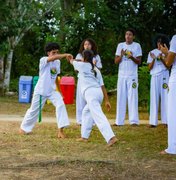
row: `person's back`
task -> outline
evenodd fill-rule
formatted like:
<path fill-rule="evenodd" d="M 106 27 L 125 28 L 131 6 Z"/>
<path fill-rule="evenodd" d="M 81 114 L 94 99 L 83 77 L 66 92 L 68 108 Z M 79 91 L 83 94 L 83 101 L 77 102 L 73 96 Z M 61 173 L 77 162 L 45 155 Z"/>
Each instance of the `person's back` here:
<path fill-rule="evenodd" d="M 90 63 L 83 62 L 79 62 L 75 61 L 73 63 L 75 70 L 79 71 L 79 79 L 81 86 L 81 93 L 83 94 L 85 90 L 91 87 L 95 87 L 100 88 L 103 83 L 102 77 L 100 71 L 95 66 L 94 70 L 93 72 L 92 67 Z M 95 77 L 95 73 L 94 71 L 96 71 L 96 75 Z"/>

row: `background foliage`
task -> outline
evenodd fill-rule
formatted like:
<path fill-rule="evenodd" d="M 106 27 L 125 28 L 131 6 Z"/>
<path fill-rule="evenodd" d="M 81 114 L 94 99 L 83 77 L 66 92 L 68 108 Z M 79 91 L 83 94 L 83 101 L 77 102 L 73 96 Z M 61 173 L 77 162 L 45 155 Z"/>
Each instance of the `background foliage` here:
<path fill-rule="evenodd" d="M 139 101 L 141 105 L 146 105 L 149 97 L 149 73 L 146 64 L 146 59 L 148 52 L 154 48 L 153 45 L 154 38 L 159 32 L 168 35 L 169 39 L 176 31 L 176 21 L 175 17 L 176 7 L 176 0 L 120 0 L 116 1 L 112 0 L 58 0 L 52 1 L 51 6 L 45 2 L 47 1 L 31 0 L 33 8 L 35 7 L 35 11 L 33 12 L 32 8 L 28 9 L 32 15 L 39 16 L 40 12 L 50 8 L 50 10 L 43 14 L 38 21 L 33 21 L 33 27 L 26 32 L 25 32 L 24 36 L 14 49 L 14 54 L 11 72 L 11 90 L 18 90 L 18 80 L 21 75 L 38 75 L 38 66 L 39 60 L 44 54 L 43 48 L 46 42 L 51 41 L 59 42 L 61 46 L 61 52 L 68 52 L 76 56 L 81 42 L 85 38 L 90 37 L 94 39 L 98 46 L 100 55 L 102 59 L 103 67 L 102 71 L 107 89 L 116 89 L 118 66 L 114 64 L 114 56 L 117 44 L 122 41 L 124 41 L 124 33 L 127 27 L 131 27 L 136 29 L 137 33 L 135 41 L 139 42 L 141 44 L 143 52 L 143 62 L 139 69 Z M 19 28 L 19 26 L 23 26 L 30 20 L 24 18 L 22 22 L 19 21 L 20 15 L 16 15 L 18 13 L 17 9 L 7 6 L 8 0 L 4 1 L 0 0 L 1 4 L 0 11 L 0 55 L 5 56 L 8 54 L 7 37 L 15 34 Z M 62 75 L 72 75 L 76 76 L 72 68 L 66 61 L 62 61 Z M 22 6 L 30 6 L 30 4 L 25 4 L 25 0 L 13 0 L 14 3 L 18 2 Z M 12 15 L 15 15 L 17 18 L 13 20 Z M 11 17 L 4 19 L 6 16 Z"/>

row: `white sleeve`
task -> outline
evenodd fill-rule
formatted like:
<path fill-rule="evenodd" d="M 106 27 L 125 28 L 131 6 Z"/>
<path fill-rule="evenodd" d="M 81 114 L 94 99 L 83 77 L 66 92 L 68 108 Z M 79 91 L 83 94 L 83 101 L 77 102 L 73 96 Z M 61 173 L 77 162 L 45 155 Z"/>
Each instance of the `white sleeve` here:
<path fill-rule="evenodd" d="M 40 60 L 39 68 L 41 69 L 46 68 L 44 67 L 48 64 L 47 61 L 48 57 L 42 57 Z"/>
<path fill-rule="evenodd" d="M 176 53 L 176 36 L 175 34 L 172 38 L 172 39 L 170 43 L 170 47 L 169 51 L 175 53 Z"/>
<path fill-rule="evenodd" d="M 101 59 L 99 55 L 96 55 L 95 59 L 96 63 L 96 68 L 97 66 L 100 70 L 102 67 Z"/>
<path fill-rule="evenodd" d="M 99 81 L 100 86 L 103 86 L 104 84 L 103 79 L 101 73 L 98 69 L 96 69 L 98 81 Z"/>
<path fill-rule="evenodd" d="M 60 60 L 57 60 L 57 73 L 60 74 Z"/>
<path fill-rule="evenodd" d="M 79 54 L 81 53 L 77 54 L 75 59 L 82 59 L 83 58 L 81 54 Z"/>
<path fill-rule="evenodd" d="M 153 60 L 153 59 L 150 55 L 150 51 L 148 54 L 147 62 L 148 64 L 152 62 Z"/>
<path fill-rule="evenodd" d="M 73 61 L 72 63 L 75 70 L 80 71 L 81 67 L 79 66 L 81 65 L 80 62 L 76 61 Z"/>
<path fill-rule="evenodd" d="M 137 52 L 136 53 L 136 57 L 142 56 L 142 49 L 140 44 L 138 42 Z"/>
<path fill-rule="evenodd" d="M 116 51 L 115 55 L 117 56 L 121 56 L 121 53 L 122 47 L 121 43 L 119 43 L 116 49 Z"/>

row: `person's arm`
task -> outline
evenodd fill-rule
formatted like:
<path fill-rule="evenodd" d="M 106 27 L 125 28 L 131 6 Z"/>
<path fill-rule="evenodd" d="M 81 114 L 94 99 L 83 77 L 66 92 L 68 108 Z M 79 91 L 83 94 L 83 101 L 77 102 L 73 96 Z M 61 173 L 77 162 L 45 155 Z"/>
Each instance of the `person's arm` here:
<path fill-rule="evenodd" d="M 169 68 L 166 63 L 166 59 L 165 58 L 161 58 L 161 61 L 166 68 Z"/>
<path fill-rule="evenodd" d="M 118 44 L 116 51 L 115 61 L 114 59 L 115 64 L 119 64 L 122 60 L 123 55 L 124 57 L 125 52 L 121 46 L 121 44 Z"/>
<path fill-rule="evenodd" d="M 103 92 L 105 103 L 105 105 L 108 111 L 111 109 L 111 105 L 109 101 L 109 100 L 106 89 L 104 85 L 101 86 Z"/>
<path fill-rule="evenodd" d="M 64 58 L 69 59 L 73 59 L 73 56 L 70 54 L 64 53 L 66 54 L 58 54 L 51 56 L 50 55 L 47 59 L 47 62 L 50 62 L 55 60 Z"/>
<path fill-rule="evenodd" d="M 166 59 L 165 61 L 166 67 L 169 67 L 167 68 L 171 67 L 171 66 L 173 63 L 176 56 L 176 53 L 172 52 L 170 52 L 165 44 L 163 45 L 165 46 L 161 46 L 161 50 L 165 55 Z"/>
<path fill-rule="evenodd" d="M 119 64 L 122 60 L 122 56 L 115 56 L 115 64 Z"/>
<path fill-rule="evenodd" d="M 136 54 L 137 53 L 135 58 L 131 52 L 128 56 L 128 58 L 130 58 L 135 64 L 140 65 L 141 64 L 142 50 L 140 44 L 137 44 Z"/>
<path fill-rule="evenodd" d="M 58 81 L 59 76 L 58 75 L 55 82 L 56 84 L 56 88 L 57 86 L 58 91 L 60 91 L 59 80 Z"/>
<path fill-rule="evenodd" d="M 155 62 L 156 56 L 155 57 L 154 53 L 150 52 L 148 56 L 148 67 L 150 71 L 153 67 Z"/>
<path fill-rule="evenodd" d="M 143 56 L 139 56 L 135 58 L 136 57 L 131 56 L 127 57 L 129 58 L 136 64 L 140 65 L 141 63 L 141 57 Z"/>
<path fill-rule="evenodd" d="M 155 62 L 155 59 L 153 59 L 151 63 L 148 64 L 148 67 L 150 71 L 153 67 Z"/>

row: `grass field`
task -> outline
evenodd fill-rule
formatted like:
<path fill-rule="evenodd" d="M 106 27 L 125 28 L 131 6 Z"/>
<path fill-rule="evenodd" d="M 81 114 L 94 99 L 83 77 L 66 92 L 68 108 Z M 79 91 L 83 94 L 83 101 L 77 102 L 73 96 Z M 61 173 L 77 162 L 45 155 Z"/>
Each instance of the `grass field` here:
<path fill-rule="evenodd" d="M 176 179 L 176 157 L 172 155 L 160 155 L 159 152 L 167 147 L 167 129 L 161 125 L 153 129 L 148 128 L 145 124 L 135 127 L 128 125 L 121 127 L 112 127 L 119 140 L 117 144 L 110 148 L 107 148 L 105 141 L 96 127 L 93 130 L 88 143 L 84 143 L 76 142 L 76 138 L 80 137 L 80 127 L 75 124 L 73 124 L 65 131 L 68 138 L 63 140 L 56 138 L 57 132 L 57 128 L 55 123 L 44 123 L 36 125 L 32 134 L 25 136 L 18 135 L 18 129 L 21 122 L 0 122 L 0 179 L 22 179 L 26 180 L 39 179 L 64 180 L 81 179 L 85 180 L 92 179 L 98 180 L 135 179 L 133 180 L 140 179 Z M 24 114 L 29 105 L 27 104 L 19 104 L 14 96 L 13 98 L 0 98 L 0 113 L 5 114 Z M 46 105 L 43 114 L 47 116 L 53 115 L 55 109 L 50 105 Z M 67 106 L 69 116 L 75 118 L 75 105 Z M 105 113 L 108 117 L 113 119 L 115 116 L 115 109 L 113 106 L 111 113 Z M 111 96 L 111 104 L 115 104 L 115 98 Z M 142 116 L 147 117 L 146 111 Z"/>

